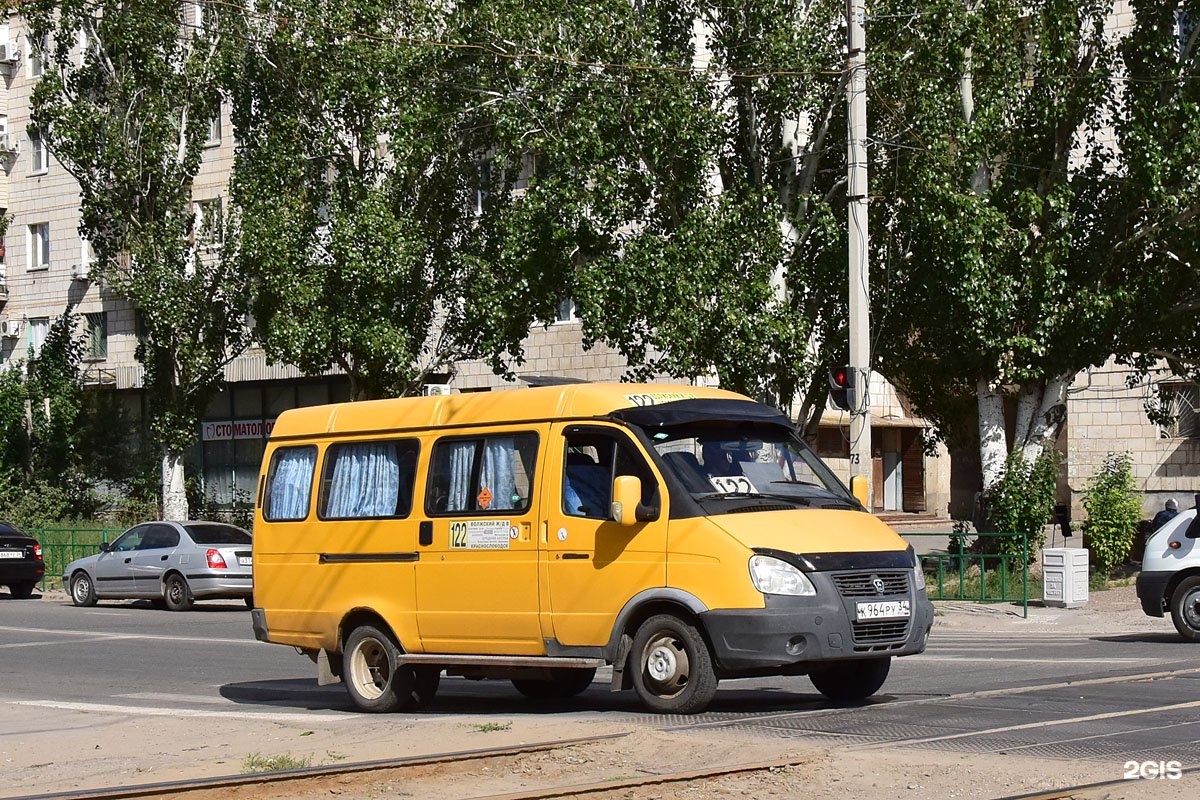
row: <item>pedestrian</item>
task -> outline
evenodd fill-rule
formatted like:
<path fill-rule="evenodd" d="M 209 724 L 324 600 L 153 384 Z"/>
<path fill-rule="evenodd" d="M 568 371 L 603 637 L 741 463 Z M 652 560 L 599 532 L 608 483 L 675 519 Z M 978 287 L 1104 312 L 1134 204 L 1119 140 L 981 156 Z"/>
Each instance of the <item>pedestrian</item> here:
<path fill-rule="evenodd" d="M 1166 500 L 1164 509 L 1158 512 L 1153 519 L 1152 524 L 1152 529 L 1157 530 L 1175 517 L 1178 513 L 1178 503 L 1173 497 Z"/>

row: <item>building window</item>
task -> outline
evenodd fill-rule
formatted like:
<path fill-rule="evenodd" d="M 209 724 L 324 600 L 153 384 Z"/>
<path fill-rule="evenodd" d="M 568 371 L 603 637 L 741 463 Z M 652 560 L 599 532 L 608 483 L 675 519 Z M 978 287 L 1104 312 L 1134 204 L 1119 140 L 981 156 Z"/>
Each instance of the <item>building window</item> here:
<path fill-rule="evenodd" d="M 28 344 L 30 357 L 39 355 L 41 349 L 48 334 L 50 326 L 49 318 L 45 317 L 31 318 L 28 323 Z"/>
<path fill-rule="evenodd" d="M 198 201 L 194 203 L 196 219 L 195 241 L 199 245 L 206 248 L 214 248 L 219 247 L 223 239 L 223 213 L 222 202 L 220 198 L 209 200 Z"/>
<path fill-rule="evenodd" d="M 567 298 L 560 301 L 556 310 L 556 322 L 561 323 L 578 322 L 577 312 L 575 301 L 571 298 Z"/>
<path fill-rule="evenodd" d="M 45 48 L 45 42 L 33 36 L 27 36 L 26 38 L 28 49 L 28 68 L 30 77 L 36 78 L 42 76 L 44 72 L 43 52 Z"/>
<path fill-rule="evenodd" d="M 89 313 L 85 315 L 85 321 L 87 332 L 87 358 L 94 360 L 105 360 L 108 355 L 108 336 L 107 313 L 102 311 L 101 312 Z"/>
<path fill-rule="evenodd" d="M 850 437 L 848 428 L 840 427 L 822 427 L 818 428 L 815 448 L 819 456 L 823 458 L 848 458 Z"/>
<path fill-rule="evenodd" d="M 1197 412 L 1200 408 L 1200 388 L 1195 384 L 1181 384 L 1164 384 L 1159 387 L 1159 400 L 1163 419 L 1160 425 L 1160 438 L 1193 438 L 1200 437 L 1200 416 Z"/>
<path fill-rule="evenodd" d="M 48 269 L 50 262 L 50 249 L 49 224 L 44 222 L 28 225 L 27 247 L 28 255 L 28 270 Z"/>
<path fill-rule="evenodd" d="M 221 107 L 218 105 L 215 115 L 209 120 L 205 146 L 215 146 L 220 144 L 222 139 L 222 130 Z"/>
<path fill-rule="evenodd" d="M 45 141 L 40 130 L 36 128 L 30 127 L 27 132 L 30 147 L 31 167 L 30 165 L 31 174 L 36 175 L 46 173 L 48 168 L 48 159 Z"/>

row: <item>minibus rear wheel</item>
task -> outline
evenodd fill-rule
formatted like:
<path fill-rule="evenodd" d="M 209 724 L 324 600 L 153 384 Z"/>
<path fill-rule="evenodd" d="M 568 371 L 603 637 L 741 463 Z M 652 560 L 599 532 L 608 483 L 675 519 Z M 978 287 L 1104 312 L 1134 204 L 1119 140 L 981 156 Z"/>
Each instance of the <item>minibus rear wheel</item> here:
<path fill-rule="evenodd" d="M 687 714 L 702 711 L 715 696 L 718 682 L 706 642 L 694 626 L 673 615 L 661 614 L 649 618 L 637 630 L 630 653 L 633 686 L 645 706 L 658 713 Z"/>
<path fill-rule="evenodd" d="M 346 641 L 343 660 L 343 680 L 354 704 L 363 711 L 374 713 L 388 713 L 400 710 L 412 700 L 415 676 L 411 667 L 399 664 L 400 650 L 390 635 L 371 625 L 363 625 L 354 629 Z"/>
<path fill-rule="evenodd" d="M 583 692 L 591 685 L 596 673 L 595 669 L 562 668 L 553 670 L 549 680 L 513 679 L 512 684 L 525 697 L 539 701 L 564 700 L 572 698 Z"/>
<path fill-rule="evenodd" d="M 890 671 L 890 657 L 876 658 L 839 662 L 824 669 L 810 673 L 809 677 L 815 688 L 823 695 L 832 700 L 842 702 L 860 700 L 875 694 L 883 685 Z"/>

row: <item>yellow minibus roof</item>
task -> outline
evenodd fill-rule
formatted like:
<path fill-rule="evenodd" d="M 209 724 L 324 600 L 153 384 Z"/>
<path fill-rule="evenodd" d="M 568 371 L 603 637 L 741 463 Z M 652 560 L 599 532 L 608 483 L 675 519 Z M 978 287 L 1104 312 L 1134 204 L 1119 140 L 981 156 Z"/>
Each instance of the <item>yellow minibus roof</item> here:
<path fill-rule="evenodd" d="M 273 440 L 328 434 L 349 435 L 382 431 L 409 430 L 527 422 L 531 421 L 601 417 L 620 409 L 658 404 L 687 399 L 747 399 L 741 395 L 725 390 L 681 384 L 580 383 L 542 387 L 424 397 L 395 398 L 304 407 L 281 412 L 270 435 Z"/>

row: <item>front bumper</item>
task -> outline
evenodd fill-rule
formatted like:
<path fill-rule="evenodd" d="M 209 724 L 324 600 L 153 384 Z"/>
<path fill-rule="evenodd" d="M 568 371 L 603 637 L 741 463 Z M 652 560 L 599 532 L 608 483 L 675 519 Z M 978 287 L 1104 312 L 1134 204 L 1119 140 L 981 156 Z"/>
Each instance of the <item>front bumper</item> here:
<path fill-rule="evenodd" d="M 1140 572 L 1136 580 L 1136 593 L 1145 614 L 1149 616 L 1158 617 L 1163 617 L 1167 601 L 1166 590 L 1171 580 L 1177 573 L 1173 571 L 1151 571 L 1149 572 Z"/>
<path fill-rule="evenodd" d="M 807 573 L 817 589 L 816 597 L 765 596 L 767 607 L 760 609 L 707 611 L 699 615 L 711 642 L 720 677 L 805 673 L 819 662 L 916 654 L 924 651 L 933 620 L 933 606 L 923 591 L 910 591 L 906 594 L 875 597 L 842 597 L 829 574 Z M 857 602 L 866 600 L 910 600 L 910 616 L 906 618 L 855 621 Z"/>

